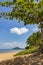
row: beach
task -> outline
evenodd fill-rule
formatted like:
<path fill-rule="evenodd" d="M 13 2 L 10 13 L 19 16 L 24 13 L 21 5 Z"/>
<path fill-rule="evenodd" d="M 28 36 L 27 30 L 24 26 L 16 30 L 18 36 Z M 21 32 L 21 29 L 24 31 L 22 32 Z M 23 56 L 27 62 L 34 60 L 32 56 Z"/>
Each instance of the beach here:
<path fill-rule="evenodd" d="M 34 56 L 34 55 L 32 55 L 31 56 L 28 54 L 28 56 L 27 55 L 19 56 L 19 57 L 13 57 L 13 54 L 16 54 L 16 53 L 4 53 L 4 55 L 3 56 L 4 58 L 0 58 L 0 60 L 3 59 L 3 61 L 2 62 L 0 62 L 0 65 L 43 65 L 43 54 Z M 6 60 L 4 61 L 4 60 Z M 10 55 L 11 54 L 11 55 Z M 2 56 L 2 55 L 1 55 Z M 4 56 L 5 55 L 5 56 Z M 9 57 L 9 58 L 8 57 Z M 9 60 L 8 60 L 9 59 Z"/>
<path fill-rule="evenodd" d="M 13 55 L 19 52 L 7 52 L 5 53 L 0 53 L 0 61 L 3 61 L 13 59 L 15 57 Z"/>

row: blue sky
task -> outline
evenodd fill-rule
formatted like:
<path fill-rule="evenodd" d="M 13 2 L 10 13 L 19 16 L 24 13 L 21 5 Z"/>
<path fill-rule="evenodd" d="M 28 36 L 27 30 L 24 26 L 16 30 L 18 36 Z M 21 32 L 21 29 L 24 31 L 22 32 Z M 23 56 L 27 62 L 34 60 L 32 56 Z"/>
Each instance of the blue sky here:
<path fill-rule="evenodd" d="M 11 20 L 7 20 L 2 17 L 1 19 L 0 17 L 0 49 L 4 49 L 7 48 L 5 49 L 9 48 L 18 47 L 16 46 L 24 48 L 26 45 L 26 41 L 29 36 L 34 32 L 38 31 L 38 27 L 35 23 L 35 25 L 28 25 L 24 26 L 24 24 L 22 20 L 19 24 L 18 22 L 19 21 L 15 19 Z M 1 7 L 0 5 L 0 12 L 9 12 L 13 9 L 9 7 L 5 8 L 7 7 Z"/>

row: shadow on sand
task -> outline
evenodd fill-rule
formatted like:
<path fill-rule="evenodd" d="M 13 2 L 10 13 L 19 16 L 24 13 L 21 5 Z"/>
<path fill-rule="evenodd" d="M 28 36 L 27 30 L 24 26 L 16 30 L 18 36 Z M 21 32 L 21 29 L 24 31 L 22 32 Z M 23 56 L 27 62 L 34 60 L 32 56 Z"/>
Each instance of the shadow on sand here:
<path fill-rule="evenodd" d="M 43 65 L 43 53 L 42 55 L 32 56 L 30 56 L 18 57 L 14 59 L 5 61 L 0 62 L 0 65 Z"/>

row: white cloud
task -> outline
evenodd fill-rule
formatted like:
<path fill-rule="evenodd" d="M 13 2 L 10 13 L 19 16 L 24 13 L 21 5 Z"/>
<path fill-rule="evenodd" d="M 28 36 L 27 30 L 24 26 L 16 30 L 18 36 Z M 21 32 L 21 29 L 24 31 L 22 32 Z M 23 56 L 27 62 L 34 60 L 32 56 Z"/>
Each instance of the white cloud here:
<path fill-rule="evenodd" d="M 10 29 L 11 34 L 12 33 L 15 33 L 19 35 L 23 34 L 28 32 L 28 29 L 26 27 L 20 28 L 15 27 L 15 28 Z"/>
<path fill-rule="evenodd" d="M 41 30 L 38 28 L 33 28 L 33 32 L 36 32 Z"/>
<path fill-rule="evenodd" d="M 0 49 L 8 49 L 16 47 L 24 48 L 26 45 L 25 43 L 21 43 L 15 42 L 9 42 L 5 43 L 0 43 Z"/>

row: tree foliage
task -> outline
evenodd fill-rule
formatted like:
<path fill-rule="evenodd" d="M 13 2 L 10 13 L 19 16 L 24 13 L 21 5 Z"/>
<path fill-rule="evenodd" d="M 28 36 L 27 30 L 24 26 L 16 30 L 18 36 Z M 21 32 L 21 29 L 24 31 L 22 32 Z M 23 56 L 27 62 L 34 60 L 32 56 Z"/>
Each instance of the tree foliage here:
<path fill-rule="evenodd" d="M 27 40 L 26 42 L 27 43 L 27 46 L 29 48 L 29 46 L 40 46 L 42 42 L 41 42 L 41 33 L 39 31 L 35 33 L 32 34 Z M 28 46 L 28 45 L 30 45 Z"/>
<path fill-rule="evenodd" d="M 7 13 L 5 13 L 5 12 L 0 14 L 0 18 L 2 16 L 6 17 L 7 16 L 11 19 L 15 18 L 19 20 L 20 21 L 24 21 L 24 24 L 35 24 L 36 23 L 37 24 L 43 21 L 43 0 L 13 0 L 12 2 L 8 1 L 2 3 L 1 1 L 0 4 L 2 6 L 4 6 L 9 7 L 7 6 L 11 7 L 12 4 L 13 8 L 11 12 Z"/>

